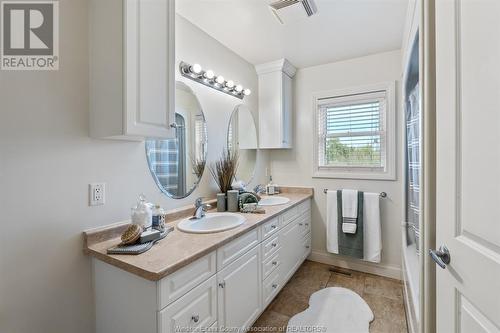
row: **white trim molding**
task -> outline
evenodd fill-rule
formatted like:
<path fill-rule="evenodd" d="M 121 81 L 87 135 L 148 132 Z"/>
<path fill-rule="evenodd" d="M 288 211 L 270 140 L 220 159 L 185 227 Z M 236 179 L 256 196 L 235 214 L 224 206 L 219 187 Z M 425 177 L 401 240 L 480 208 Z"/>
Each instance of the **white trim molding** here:
<path fill-rule="evenodd" d="M 397 176 L 396 139 L 397 135 L 396 130 L 396 81 L 391 81 L 367 85 L 314 93 L 312 98 L 313 106 L 313 122 L 314 126 L 313 141 L 313 163 L 312 178 L 318 178 L 362 179 L 375 180 L 396 180 Z M 383 168 L 334 166 L 322 167 L 319 166 L 319 155 L 318 151 L 319 147 L 318 137 L 319 129 L 318 119 L 319 115 L 319 107 L 324 99 L 337 98 L 373 93 L 377 92 L 383 93 L 385 97 L 386 106 L 383 119 L 385 132 L 385 163 Z"/>
<path fill-rule="evenodd" d="M 337 266 L 337 267 L 359 271 L 372 274 L 400 280 L 402 280 L 402 271 L 400 267 L 380 264 L 363 261 L 357 259 L 331 254 L 323 251 L 313 250 L 307 259 L 309 260 L 329 265 Z"/>

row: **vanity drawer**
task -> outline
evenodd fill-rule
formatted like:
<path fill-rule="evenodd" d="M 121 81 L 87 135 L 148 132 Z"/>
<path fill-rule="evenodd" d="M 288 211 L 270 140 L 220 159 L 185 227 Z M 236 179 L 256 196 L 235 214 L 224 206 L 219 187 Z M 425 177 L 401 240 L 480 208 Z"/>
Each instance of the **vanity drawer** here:
<path fill-rule="evenodd" d="M 267 278 L 270 274 L 272 272 L 280 265 L 280 249 L 278 249 L 278 251 L 267 259 L 268 260 L 263 261 L 262 266 L 263 264 L 263 279 Z"/>
<path fill-rule="evenodd" d="M 280 224 L 279 223 L 279 219 L 280 218 L 276 217 L 262 225 L 261 229 L 262 231 L 262 238 L 265 239 L 277 232 L 279 229 Z"/>
<path fill-rule="evenodd" d="M 205 328 L 209 327 L 215 323 L 217 318 L 217 290 L 216 275 L 212 277 L 158 313 L 158 332 L 163 333 L 171 333 L 178 332 L 178 327 L 192 329 L 193 333 L 198 328 Z"/>
<path fill-rule="evenodd" d="M 307 258 L 311 252 L 311 234 L 309 233 L 307 234 L 306 234 L 302 240 L 301 244 L 303 248 L 302 257 L 303 260 Z"/>
<path fill-rule="evenodd" d="M 269 258 L 278 251 L 280 244 L 279 239 L 279 235 L 275 235 L 274 237 L 271 237 L 267 240 L 262 243 L 262 249 L 263 261 L 267 260 Z"/>
<path fill-rule="evenodd" d="M 262 291 L 263 295 L 262 300 L 263 298 L 263 308 L 266 308 L 274 298 L 280 290 L 282 285 L 282 281 L 280 273 L 280 269 L 281 268 L 277 267 L 270 276 L 265 279 L 263 285 Z"/>
<path fill-rule="evenodd" d="M 303 202 L 297 206 L 297 213 L 300 214 L 305 213 L 303 212 L 310 211 L 311 209 L 311 200 L 307 199 L 307 200 Z"/>
<path fill-rule="evenodd" d="M 280 221 L 281 227 L 283 227 L 287 225 L 287 224 L 291 222 L 298 217 L 298 214 L 297 207 L 295 206 L 286 211 L 282 214 L 280 216 Z"/>
<path fill-rule="evenodd" d="M 227 244 L 217 250 L 217 269 L 220 270 L 232 262 L 245 253 L 260 242 L 259 232 L 259 228 L 255 228 Z"/>
<path fill-rule="evenodd" d="M 216 253 L 214 251 L 190 264 L 171 274 L 158 282 L 159 284 L 159 311 L 188 292 L 199 284 L 215 274 L 217 270 L 216 265 Z"/>
<path fill-rule="evenodd" d="M 307 213 L 300 216 L 298 223 L 301 231 L 301 235 L 303 236 L 307 235 L 310 231 L 311 230 L 310 221 L 310 214 L 308 211 Z"/>

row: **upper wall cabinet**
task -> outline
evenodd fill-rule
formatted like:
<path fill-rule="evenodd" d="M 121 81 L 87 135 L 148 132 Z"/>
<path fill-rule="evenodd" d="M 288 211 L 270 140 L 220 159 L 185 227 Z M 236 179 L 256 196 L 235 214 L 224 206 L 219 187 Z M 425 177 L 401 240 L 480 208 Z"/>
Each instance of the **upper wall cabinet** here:
<path fill-rule="evenodd" d="M 91 101 L 90 132 L 92 137 L 131 140 L 142 140 L 146 138 L 173 138 L 175 133 L 170 124 L 174 122 L 175 102 L 175 5 L 174 0 L 91 0 L 90 41 L 91 67 L 90 87 Z"/>
<path fill-rule="evenodd" d="M 293 131 L 292 124 L 292 79 L 296 72 L 296 68 L 285 59 L 259 65 L 255 66 L 259 77 L 259 147 L 263 149 L 287 149 L 292 148 L 292 135 Z"/>

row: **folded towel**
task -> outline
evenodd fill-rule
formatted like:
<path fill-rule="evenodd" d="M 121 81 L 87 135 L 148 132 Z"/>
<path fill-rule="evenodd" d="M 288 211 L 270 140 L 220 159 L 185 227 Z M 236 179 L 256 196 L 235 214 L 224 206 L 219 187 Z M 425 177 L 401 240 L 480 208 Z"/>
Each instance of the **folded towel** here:
<path fill-rule="evenodd" d="M 343 191 L 337 191 L 338 237 L 338 244 L 339 254 L 353 257 L 363 259 L 363 236 L 364 238 L 363 229 L 363 192 L 359 191 L 356 192 L 357 200 L 356 199 L 357 207 L 357 219 L 353 219 L 355 223 L 344 223 L 343 212 Z M 350 225 L 355 227 L 354 233 L 345 233 L 343 226 L 345 224 Z"/>
<path fill-rule="evenodd" d="M 351 190 L 345 189 L 341 191 L 342 213 L 342 232 L 345 233 L 355 234 L 357 230 L 358 210 L 358 190 Z"/>
<path fill-rule="evenodd" d="M 367 261 L 375 262 L 379 263 L 381 259 L 382 242 L 381 235 L 381 226 L 379 202 L 379 193 L 364 193 L 363 200 L 364 223 L 363 224 L 363 259 Z M 337 191 L 330 191 L 327 192 L 327 251 L 335 254 L 339 254 L 338 233 L 339 235 L 338 224 Z"/>

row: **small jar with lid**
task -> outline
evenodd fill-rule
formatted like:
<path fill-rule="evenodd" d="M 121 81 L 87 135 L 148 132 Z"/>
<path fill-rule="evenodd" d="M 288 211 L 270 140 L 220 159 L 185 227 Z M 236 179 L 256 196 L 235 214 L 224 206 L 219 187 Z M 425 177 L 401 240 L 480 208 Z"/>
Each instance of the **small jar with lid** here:
<path fill-rule="evenodd" d="M 165 229 L 166 218 L 166 214 L 165 210 L 158 204 L 154 206 L 152 213 L 152 228 L 158 230 L 162 233 Z"/>

